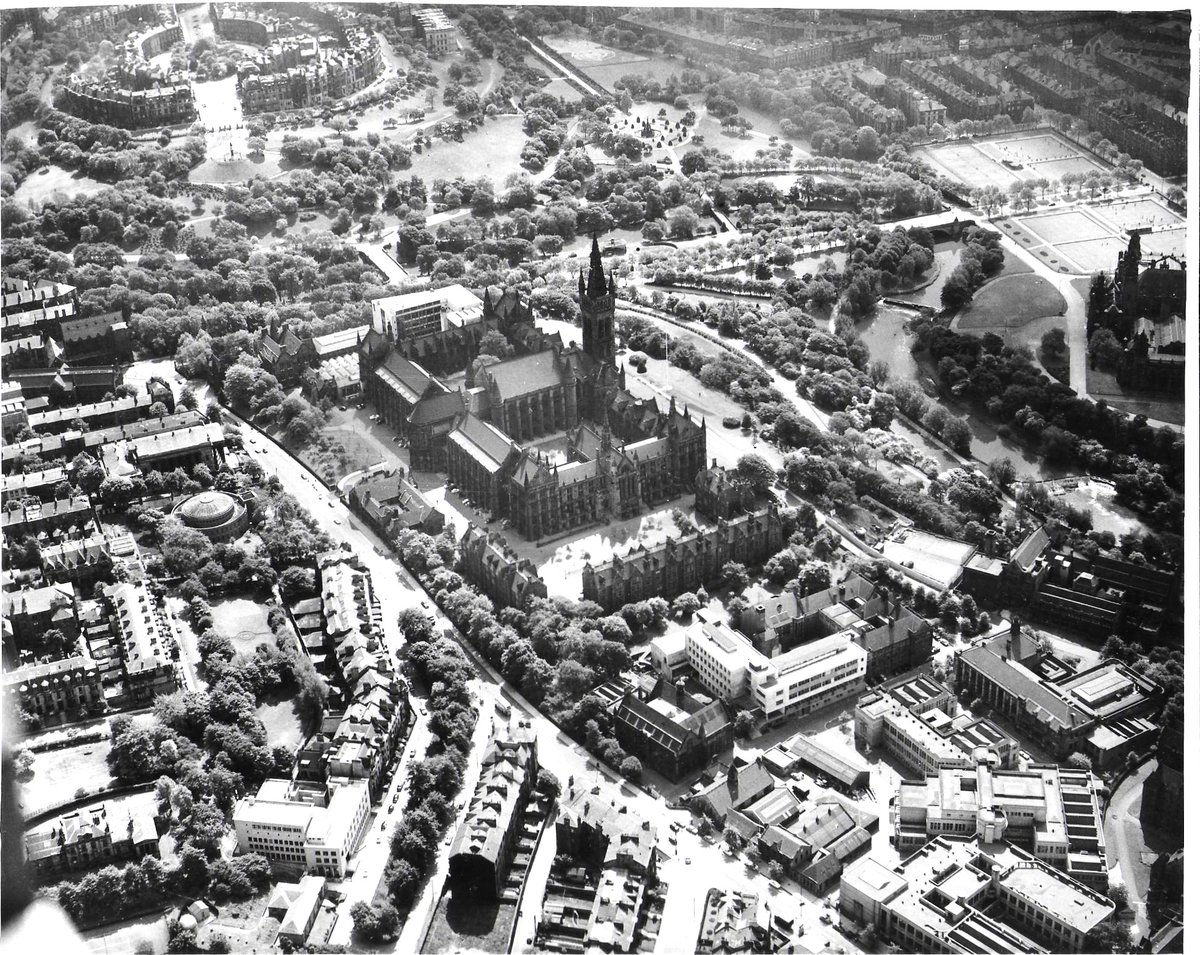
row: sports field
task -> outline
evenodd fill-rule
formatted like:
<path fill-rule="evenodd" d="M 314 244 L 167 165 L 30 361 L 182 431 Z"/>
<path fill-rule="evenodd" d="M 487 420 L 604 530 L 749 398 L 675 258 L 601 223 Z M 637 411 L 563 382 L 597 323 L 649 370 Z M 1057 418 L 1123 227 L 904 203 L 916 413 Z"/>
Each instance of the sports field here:
<path fill-rule="evenodd" d="M 1141 237 L 1143 256 L 1148 258 L 1166 255 L 1182 256 L 1185 250 L 1186 232 L 1183 219 L 1162 203 L 1153 198 L 1135 198 L 1126 201 L 1078 206 L 1073 209 L 1020 217 L 1016 219 L 1021 231 L 1009 230 L 1030 251 L 1064 271 L 1088 272 L 1113 269 L 1118 253 L 1127 247 L 1130 229 L 1153 229 Z"/>
<path fill-rule="evenodd" d="M 1054 244 L 1100 238 L 1110 234 L 1110 230 L 1080 209 L 1028 217 L 1021 220 L 1026 227 L 1045 242 Z"/>
<path fill-rule="evenodd" d="M 672 74 L 678 76 L 686 66 L 683 61 L 659 55 L 648 56 L 599 44 L 583 36 L 544 37 L 544 42 L 570 63 L 584 72 L 595 81 L 611 89 L 614 83 L 622 77 L 629 74 L 653 77 L 664 84 Z"/>
<path fill-rule="evenodd" d="M 1105 171 L 1108 167 L 1067 140 L 1051 132 L 1027 132 L 980 140 L 961 140 L 922 147 L 914 152 L 944 174 L 972 187 L 991 185 L 1006 189 L 1013 183 L 1045 178 L 1054 182 L 1067 172 L 1085 173 L 1091 170 Z"/>

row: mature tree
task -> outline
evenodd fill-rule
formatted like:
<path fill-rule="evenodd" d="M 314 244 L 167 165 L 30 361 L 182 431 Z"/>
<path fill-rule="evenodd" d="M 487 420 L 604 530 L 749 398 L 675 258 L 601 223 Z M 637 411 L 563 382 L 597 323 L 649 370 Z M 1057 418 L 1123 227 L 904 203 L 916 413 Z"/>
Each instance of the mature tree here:
<path fill-rule="evenodd" d="M 754 454 L 747 454 L 739 458 L 736 470 L 739 477 L 750 485 L 756 494 L 763 495 L 768 494 L 775 481 L 777 476 L 774 468 L 761 456 Z"/>

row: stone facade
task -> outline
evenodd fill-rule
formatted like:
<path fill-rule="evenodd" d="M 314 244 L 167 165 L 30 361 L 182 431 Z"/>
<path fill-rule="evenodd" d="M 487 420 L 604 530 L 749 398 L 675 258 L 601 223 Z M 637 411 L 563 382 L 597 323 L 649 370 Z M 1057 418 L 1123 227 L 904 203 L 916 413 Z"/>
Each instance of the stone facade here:
<path fill-rule="evenodd" d="M 615 281 L 604 270 L 598 242 L 594 240 L 587 275 L 578 276 L 584 347 L 565 347 L 558 335 L 548 336 L 535 327 L 532 313 L 514 293 L 486 289 L 480 312 L 461 302 L 458 291 L 444 300 L 415 293 L 375 302 L 373 326 L 358 348 L 364 396 L 378 409 L 385 424 L 408 436 L 413 469 L 449 472 L 453 484 L 474 503 L 495 517 L 506 516 L 521 535 L 536 540 L 602 521 L 631 517 L 647 505 L 671 500 L 691 488 L 706 458 L 707 427 L 671 403 L 666 411 L 625 391 L 623 373 L 616 368 Z M 466 380 L 456 392 L 410 358 L 413 342 L 436 340 L 440 343 L 432 356 L 444 367 L 451 337 L 455 354 L 465 355 Z M 501 333 L 517 354 L 486 364 L 475 359 L 478 340 L 489 330 Z M 566 460 L 517 443 L 566 432 Z"/>
<path fill-rule="evenodd" d="M 727 521 L 678 539 L 670 539 L 652 548 L 640 548 L 623 557 L 617 557 L 599 566 L 585 565 L 583 573 L 583 592 L 585 599 L 595 601 L 607 610 L 619 609 L 625 604 L 657 596 L 669 599 L 718 578 L 724 565 L 731 560 L 753 566 L 781 549 L 785 539 L 783 516 L 776 505 L 772 504 L 765 509 Z"/>

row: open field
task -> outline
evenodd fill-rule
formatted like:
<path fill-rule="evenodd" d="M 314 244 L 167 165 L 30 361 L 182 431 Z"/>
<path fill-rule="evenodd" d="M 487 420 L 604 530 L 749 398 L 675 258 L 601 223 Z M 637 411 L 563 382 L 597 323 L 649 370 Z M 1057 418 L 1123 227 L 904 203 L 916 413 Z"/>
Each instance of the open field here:
<path fill-rule="evenodd" d="M 1006 136 L 981 140 L 956 141 L 922 147 L 913 151 L 940 172 L 970 186 L 995 185 L 1004 190 L 1013 183 L 1045 178 L 1053 181 L 1068 172 L 1106 171 L 1106 166 L 1069 141 L 1050 132 L 1023 132 Z M 1021 169 L 1003 165 L 1004 159 L 1019 165 Z"/>
<path fill-rule="evenodd" d="M 1113 236 L 1106 236 L 1080 241 L 1062 243 L 1056 247 L 1060 254 L 1077 266 L 1079 270 L 1090 273 L 1102 270 L 1110 270 L 1115 267 L 1117 255 L 1127 248 L 1127 241 Z M 1039 255 L 1044 254 L 1039 249 Z"/>
<path fill-rule="evenodd" d="M 1141 243 L 1144 256 L 1159 256 L 1170 255 L 1181 257 L 1186 253 L 1186 227 L 1178 227 L 1144 235 Z"/>
<path fill-rule="evenodd" d="M 978 293 L 973 301 L 960 312 L 958 327 L 965 330 L 1020 327 L 1041 318 L 1065 314 L 1066 300 L 1045 278 L 1028 273 L 1014 276 L 1003 276 L 985 285 Z"/>
<path fill-rule="evenodd" d="M 1104 399 L 1113 408 L 1129 414 L 1143 414 L 1150 418 L 1182 426 L 1185 424 L 1185 403 L 1182 399 L 1125 389 L 1111 372 L 1089 367 L 1087 371 L 1088 394 L 1094 399 Z"/>
<path fill-rule="evenodd" d="M 440 899 L 423 950 L 432 953 L 471 951 L 494 952 L 507 950 L 517 912 L 516 905 L 509 903 L 485 903 L 455 899 L 447 890 Z"/>
<path fill-rule="evenodd" d="M 295 703 L 290 697 L 271 703 L 265 702 L 256 707 L 255 713 L 263 722 L 267 731 L 267 744 L 272 747 L 279 745 L 294 749 L 302 742 L 304 736 L 300 722 L 295 710 Z"/>
<path fill-rule="evenodd" d="M 30 815 L 62 801 L 71 799 L 78 789 L 83 788 L 93 793 L 111 786 L 114 781 L 109 771 L 106 758 L 111 749 L 110 741 L 106 739 L 84 743 L 76 746 L 35 753 L 32 778 L 21 784 L 21 805 L 25 814 Z"/>
<path fill-rule="evenodd" d="M 1150 227 L 1156 228 L 1182 226 L 1184 220 L 1164 204 L 1150 198 L 1136 198 L 1126 201 L 1110 203 L 1091 208 L 1092 213 L 1101 219 L 1108 221 L 1114 230 L 1123 231 L 1133 228 Z"/>
<path fill-rule="evenodd" d="M 623 76 L 633 74 L 652 77 L 664 83 L 673 74 L 678 76 L 685 67 L 682 61 L 662 56 L 648 56 L 604 46 L 582 36 L 545 37 L 544 42 L 570 63 L 584 72 L 598 83 L 610 89 Z"/>
<path fill-rule="evenodd" d="M 69 199 L 79 195 L 92 195 L 112 186 L 56 165 L 49 165 L 45 174 L 36 172 L 26 178 L 14 192 L 12 200 L 19 205 L 31 204 L 34 208 L 40 208 L 47 200 L 63 198 Z"/>
<path fill-rule="evenodd" d="M 431 183 L 436 178 L 451 180 L 461 176 L 469 180 L 487 175 L 501 188 L 508 175 L 522 171 L 520 153 L 526 139 L 522 129 L 522 118 L 518 116 L 502 116 L 488 119 L 479 130 L 465 133 L 463 143 L 434 141 L 433 146 L 419 154 L 413 153 L 411 170 L 405 170 L 405 176 L 416 175 Z"/>

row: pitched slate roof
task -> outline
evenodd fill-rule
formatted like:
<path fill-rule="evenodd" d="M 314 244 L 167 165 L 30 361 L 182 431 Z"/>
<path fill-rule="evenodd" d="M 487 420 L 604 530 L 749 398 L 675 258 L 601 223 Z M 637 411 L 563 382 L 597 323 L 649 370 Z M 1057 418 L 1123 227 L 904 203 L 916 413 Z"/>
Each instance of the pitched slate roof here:
<path fill-rule="evenodd" d="M 380 367 L 376 370 L 376 374 L 394 387 L 398 385 L 398 389 L 411 402 L 416 402 L 434 382 L 433 377 L 419 365 L 406 359 L 396 352 L 392 350 Z"/>
<path fill-rule="evenodd" d="M 490 424 L 468 412 L 458 423 L 450 435 L 450 440 L 461 447 L 490 471 L 495 472 L 502 466 L 516 446 L 507 436 Z"/>
<path fill-rule="evenodd" d="M 560 384 L 563 378 L 554 351 L 546 351 L 509 359 L 484 368 L 483 374 L 494 382 L 501 400 L 532 394 Z"/>
<path fill-rule="evenodd" d="M 1030 571 L 1037 557 L 1041 555 L 1049 543 L 1049 538 L 1044 528 L 1039 528 L 1033 532 L 1013 551 L 1012 560 L 1022 571 Z"/>
<path fill-rule="evenodd" d="M 458 391 L 441 394 L 431 395 L 419 401 L 409 416 L 408 423 L 414 425 L 427 425 L 451 419 L 465 412 L 462 396 Z"/>

